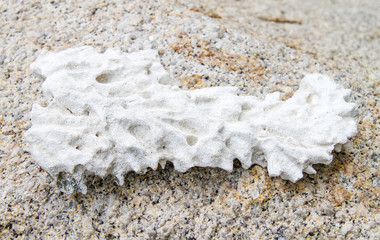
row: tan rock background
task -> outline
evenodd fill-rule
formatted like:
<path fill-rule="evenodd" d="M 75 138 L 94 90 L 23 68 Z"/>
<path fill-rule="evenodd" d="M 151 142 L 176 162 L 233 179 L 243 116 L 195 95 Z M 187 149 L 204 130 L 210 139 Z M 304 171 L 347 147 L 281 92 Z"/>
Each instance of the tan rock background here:
<path fill-rule="evenodd" d="M 228 0 L 210 1 L 67 1 L 0 1 L 0 110 L 0 239 L 7 239 L 276 239 L 376 239 L 380 238 L 379 189 L 379 141 L 380 21 L 380 2 L 376 0 L 297 1 L 232 1 Z M 261 97 L 270 92 L 281 91 L 283 100 L 289 98 L 305 74 L 317 72 L 329 75 L 342 85 L 353 90 L 352 99 L 358 106 L 358 135 L 348 142 L 341 153 L 336 153 L 330 166 L 317 166 L 317 175 L 307 175 L 296 184 L 277 178 L 270 178 L 266 170 L 256 166 L 244 171 L 238 163 L 232 173 L 217 169 L 195 168 L 185 173 L 175 172 L 171 166 L 142 175 L 128 174 L 125 186 L 117 186 L 113 178 L 102 179 L 95 177 L 88 179 L 89 193 L 70 195 L 63 194 L 45 171 L 37 165 L 28 152 L 28 147 L 23 141 L 23 133 L 30 127 L 29 114 L 32 103 L 40 98 L 39 88 L 44 79 L 30 75 L 29 66 L 43 49 L 57 51 L 71 47 L 91 45 L 102 51 L 110 47 L 119 47 L 125 51 L 153 48 L 159 50 L 161 61 L 172 77 L 181 81 L 184 88 L 196 88 L 231 85 L 239 87 L 241 94 L 251 94 Z"/>

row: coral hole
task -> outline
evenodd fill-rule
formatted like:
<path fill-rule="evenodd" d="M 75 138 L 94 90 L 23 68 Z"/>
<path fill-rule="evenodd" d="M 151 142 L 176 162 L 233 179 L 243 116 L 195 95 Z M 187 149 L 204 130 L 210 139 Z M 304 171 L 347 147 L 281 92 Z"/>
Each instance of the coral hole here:
<path fill-rule="evenodd" d="M 96 81 L 100 83 L 106 83 L 110 82 L 110 75 L 106 73 L 103 73 L 101 74 L 96 77 Z"/>
<path fill-rule="evenodd" d="M 195 145 L 198 141 L 198 138 L 194 136 L 187 136 L 186 139 L 188 145 L 191 146 Z"/>
<path fill-rule="evenodd" d="M 312 104 L 316 104 L 319 100 L 319 96 L 315 94 L 309 94 L 306 99 L 307 103 Z"/>
<path fill-rule="evenodd" d="M 142 141 L 146 141 L 147 137 L 148 139 L 150 135 L 150 127 L 146 125 L 132 125 L 128 128 L 128 132 L 132 135 L 138 140 Z"/>

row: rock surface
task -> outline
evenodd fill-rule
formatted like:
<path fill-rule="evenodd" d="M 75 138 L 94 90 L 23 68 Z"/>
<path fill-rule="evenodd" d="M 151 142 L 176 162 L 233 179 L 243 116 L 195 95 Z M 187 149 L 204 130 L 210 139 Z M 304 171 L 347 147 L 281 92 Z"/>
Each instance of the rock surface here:
<path fill-rule="evenodd" d="M 125 239 L 129 238 L 144 239 L 182 238 L 189 239 L 322 239 L 332 237 L 338 239 L 378 239 L 380 218 L 378 202 L 379 197 L 379 136 L 380 16 L 380 4 L 378 0 L 358 1 L 353 0 L 343 1 L 170 1 L 132 1 L 114 3 L 53 1 L 43 4 L 37 1 L 4 1 L 0 3 L 1 42 L 0 57 L 1 71 L 0 94 L 1 124 L 0 151 L 0 238 L 57 239 Z M 306 73 L 318 72 L 330 76 L 346 88 L 352 90 L 352 101 L 358 105 L 358 134 L 347 143 L 328 166 L 320 165 L 315 167 L 319 174 L 306 176 L 295 184 L 278 178 L 270 178 L 266 170 L 256 165 L 245 171 L 237 162 L 232 173 L 212 168 L 193 168 L 184 174 L 174 171 L 172 166 L 154 171 L 148 171 L 145 175 L 127 174 L 124 185 L 118 186 L 113 178 L 89 177 L 87 194 L 65 195 L 55 186 L 51 177 L 39 167 L 27 151 L 30 146 L 26 144 L 24 134 L 30 127 L 30 112 L 33 101 L 43 101 L 40 90 L 43 80 L 32 76 L 29 67 L 43 49 L 56 52 L 64 49 L 91 44 L 98 52 L 113 47 L 119 47 L 127 53 L 145 49 L 157 49 L 161 63 L 173 79 L 180 79 L 180 87 L 186 89 L 220 86 L 236 86 L 240 95 L 253 95 L 261 99 L 271 92 L 280 92 L 282 101 L 290 98 Z"/>

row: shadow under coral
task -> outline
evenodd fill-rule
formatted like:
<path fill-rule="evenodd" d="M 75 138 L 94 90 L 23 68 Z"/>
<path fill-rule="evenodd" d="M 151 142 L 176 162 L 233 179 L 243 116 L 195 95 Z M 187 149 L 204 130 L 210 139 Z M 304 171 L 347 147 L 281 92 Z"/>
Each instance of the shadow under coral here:
<path fill-rule="evenodd" d="M 234 159 L 234 167 L 232 172 L 228 172 L 222 169 L 205 167 L 194 167 L 183 173 L 176 171 L 172 163 L 168 162 L 164 169 L 160 167 L 156 170 L 150 169 L 144 174 L 138 174 L 134 172 L 130 172 L 125 175 L 125 181 L 124 185 L 119 185 L 116 177 L 110 175 L 104 178 L 92 175 L 86 175 L 86 181 L 87 193 L 83 194 L 76 191 L 73 192 L 77 196 L 107 195 L 112 194 L 116 195 L 133 194 L 139 194 L 142 192 L 147 195 L 155 195 L 152 193 L 158 189 L 161 191 L 172 191 L 174 194 L 176 188 L 181 188 L 181 191 L 186 191 L 201 192 L 206 189 L 214 189 L 211 191 L 216 191 L 224 184 L 228 184 L 229 188 L 238 190 L 240 181 L 244 181 L 244 173 L 255 171 L 259 180 L 265 182 L 265 186 L 269 188 L 273 187 L 285 189 L 292 192 L 298 192 L 302 189 L 315 187 L 319 184 L 324 184 L 332 181 L 336 183 L 336 179 L 341 173 L 344 165 L 347 161 L 347 155 L 343 153 L 334 153 L 334 161 L 329 165 L 318 164 L 314 166 L 318 173 L 312 175 L 306 174 L 302 179 L 295 183 L 276 177 L 274 178 L 269 176 L 265 168 L 255 165 L 247 169 L 242 168 L 238 160 Z M 69 178 L 66 177 L 58 179 L 57 184 L 59 188 L 65 192 L 65 187 Z M 151 193 L 146 193 L 147 190 L 153 192 Z"/>

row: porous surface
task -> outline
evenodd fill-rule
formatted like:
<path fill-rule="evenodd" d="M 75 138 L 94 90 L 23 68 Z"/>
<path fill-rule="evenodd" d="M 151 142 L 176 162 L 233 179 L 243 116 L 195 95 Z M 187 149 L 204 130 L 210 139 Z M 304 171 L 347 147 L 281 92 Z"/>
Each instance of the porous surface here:
<path fill-rule="evenodd" d="M 197 239 L 379 239 L 379 201 L 379 90 L 380 49 L 379 42 L 380 4 L 378 0 L 312 1 L 210 1 L 129 1 L 112 3 L 95 1 L 53 1 L 42 3 L 35 1 L 0 1 L 0 62 L 1 66 L 0 99 L 0 239 L 11 239 Z M 252 95 L 262 99 L 270 92 L 280 92 L 280 99 L 286 100 L 293 96 L 305 74 L 318 72 L 331 77 L 340 85 L 352 90 L 352 101 L 358 105 L 358 134 L 350 139 L 340 153 L 334 152 L 331 165 L 316 165 L 317 174 L 307 175 L 295 183 L 278 178 L 269 177 L 268 170 L 257 165 L 245 170 L 237 161 L 231 173 L 217 168 L 192 168 L 182 174 L 168 164 L 165 169 L 150 170 L 142 176 L 131 172 L 125 176 L 125 185 L 115 184 L 116 178 L 88 177 L 88 193 L 68 195 L 61 192 L 47 172 L 42 170 L 29 153 L 30 145 L 25 142 L 25 132 L 31 126 L 30 115 L 32 103 L 43 99 L 40 90 L 44 79 L 32 76 L 29 66 L 44 49 L 54 52 L 91 44 L 99 53 L 113 47 L 120 47 L 124 53 L 147 49 L 158 49 L 160 61 L 172 79 L 177 79 L 179 86 L 184 89 L 203 88 L 219 86 L 236 86 L 240 95 Z"/>
<path fill-rule="evenodd" d="M 66 183 L 63 189 L 71 193 L 77 188 L 81 193 L 86 193 L 86 179 L 88 174 L 97 175 L 103 178 L 110 174 L 116 176 L 120 184 L 124 184 L 124 175 L 130 171 L 145 173 L 148 167 L 155 170 L 159 163 L 163 168 L 169 160 L 177 171 L 184 172 L 193 167 L 218 167 L 228 171 L 232 171 L 234 159 L 238 159 L 246 170 L 255 163 L 268 168 L 269 176 L 279 176 L 294 182 L 302 178 L 303 172 L 316 173 L 311 165 L 320 163 L 329 164 L 332 159 L 332 151 L 337 143 L 339 148 L 351 137 L 355 135 L 357 131 L 354 115 L 355 104 L 345 102 L 351 92 L 339 86 L 330 78 L 319 74 L 307 75 L 301 80 L 299 89 L 288 101 L 281 101 L 279 92 L 268 94 L 263 101 L 253 96 L 237 96 L 237 87 L 215 87 L 191 90 L 181 90 L 161 66 L 155 50 L 145 50 L 127 54 L 111 49 L 102 54 L 97 53 L 92 47 L 80 47 L 66 50 L 58 53 L 43 52 L 31 66 L 32 71 L 46 78 L 42 86 L 44 99 L 43 106 L 37 103 L 33 105 L 31 116 L 32 127 L 26 133 L 32 155 L 39 165 L 55 178 Z M 74 181 L 67 181 L 67 177 Z"/>

